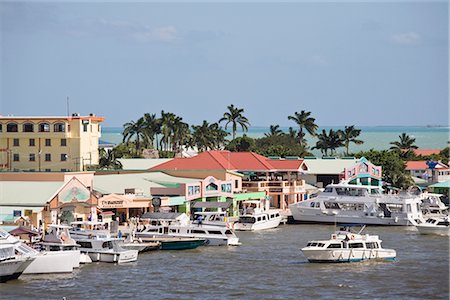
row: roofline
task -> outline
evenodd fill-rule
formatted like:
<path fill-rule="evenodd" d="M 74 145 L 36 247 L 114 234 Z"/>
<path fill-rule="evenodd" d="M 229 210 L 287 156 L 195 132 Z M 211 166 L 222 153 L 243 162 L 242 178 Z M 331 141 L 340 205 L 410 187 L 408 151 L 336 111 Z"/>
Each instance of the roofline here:
<path fill-rule="evenodd" d="M 0 121 L 5 120 L 35 120 L 74 120 L 78 119 L 83 120 L 91 120 L 103 122 L 106 119 L 104 117 L 92 116 L 0 116 Z"/>

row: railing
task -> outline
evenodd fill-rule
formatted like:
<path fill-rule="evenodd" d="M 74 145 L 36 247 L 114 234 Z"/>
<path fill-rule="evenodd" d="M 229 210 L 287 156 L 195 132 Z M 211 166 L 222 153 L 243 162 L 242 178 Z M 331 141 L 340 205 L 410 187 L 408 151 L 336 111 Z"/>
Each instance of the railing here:
<path fill-rule="evenodd" d="M 260 181 L 246 182 L 242 182 L 242 187 L 252 191 L 263 191 L 275 189 L 284 191 L 295 190 L 304 187 L 305 183 L 304 180 L 296 180 L 294 181 Z"/>

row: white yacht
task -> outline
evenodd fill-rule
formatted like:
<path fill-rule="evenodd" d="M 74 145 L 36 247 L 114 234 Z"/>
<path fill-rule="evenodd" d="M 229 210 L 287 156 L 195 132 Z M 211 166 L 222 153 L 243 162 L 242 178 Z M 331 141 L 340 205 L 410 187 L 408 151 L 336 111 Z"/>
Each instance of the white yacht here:
<path fill-rule="evenodd" d="M 261 202 L 256 200 L 243 201 L 244 209 L 244 214 L 240 216 L 238 220 L 234 225 L 234 230 L 247 231 L 252 231 L 268 229 L 274 228 L 278 227 L 282 219 L 279 210 L 273 209 L 268 208 L 268 202 L 265 209 L 261 207 Z"/>
<path fill-rule="evenodd" d="M 193 224 L 214 225 L 228 227 L 228 228 L 232 227 L 233 222 L 231 222 L 229 217 L 228 217 L 226 212 L 194 212 L 194 219 L 192 222 Z"/>
<path fill-rule="evenodd" d="M 443 196 L 442 194 L 438 194 L 425 192 L 421 194 L 422 200 L 422 212 L 424 216 L 424 218 L 431 217 L 444 217 L 448 215 L 448 208 L 443 202 L 441 199 Z"/>
<path fill-rule="evenodd" d="M 347 262 L 358 262 L 368 260 L 395 260 L 396 256 L 396 251 L 392 249 L 386 249 L 382 248 L 381 243 L 382 242 L 377 235 L 361 234 L 361 233 L 365 226 L 357 233 L 353 233 L 349 230 L 344 228 L 332 234 L 330 240 L 319 240 L 309 241 L 306 247 L 302 248 L 301 250 L 309 262 L 322 262 L 326 263 Z"/>
<path fill-rule="evenodd" d="M 34 258 L 32 257 L 21 256 L 16 254 L 14 245 L 7 241 L 6 237 L 3 232 L 0 231 L 0 283 L 5 282 L 9 280 L 17 279 L 29 265 L 33 262 Z"/>
<path fill-rule="evenodd" d="M 446 236 L 450 236 L 450 216 L 445 216 L 447 217 L 432 217 L 426 220 L 426 222 L 421 224 L 415 225 L 418 230 L 420 234 L 430 234 Z"/>
<path fill-rule="evenodd" d="M 71 236 L 80 246 L 80 251 L 87 254 L 93 262 L 100 262 L 123 263 L 136 261 L 138 257 L 138 250 L 126 250 L 119 245 L 122 241 L 118 239 L 111 238 L 110 233 L 106 230 L 97 228 L 97 226 L 102 223 L 92 222 L 74 222 L 70 224 L 73 225 L 72 230 L 70 230 Z"/>
<path fill-rule="evenodd" d="M 225 226 L 209 225 L 201 223 L 194 224 L 189 219 L 185 213 L 175 215 L 165 216 L 165 213 L 147 213 L 142 216 L 141 219 L 147 220 L 149 224 L 144 224 L 143 228 L 135 233 L 136 237 L 141 238 L 145 238 L 158 236 L 173 237 L 186 237 L 202 239 L 206 240 L 205 245 L 218 246 L 224 245 L 233 246 L 240 245 L 239 239 L 235 234 L 233 230 Z"/>
<path fill-rule="evenodd" d="M 343 182 L 339 184 L 330 184 L 317 196 L 298 203 L 291 204 L 289 207 L 294 220 L 298 222 L 319 223 L 337 223 L 354 224 L 387 225 L 415 225 L 425 222 L 421 210 L 421 201 L 420 197 L 408 194 L 398 195 L 383 195 L 379 187 L 372 186 L 354 185 Z"/>
<path fill-rule="evenodd" d="M 33 260 L 24 271 L 23 274 L 34 274 L 57 273 L 69 273 L 73 272 L 74 264 L 74 260 L 79 259 L 80 254 L 79 250 L 63 251 L 38 251 L 21 242 L 20 240 L 1 229 L 0 230 L 0 234 L 5 241 L 10 244 L 13 245 L 15 250 L 20 256 L 33 258 Z"/>

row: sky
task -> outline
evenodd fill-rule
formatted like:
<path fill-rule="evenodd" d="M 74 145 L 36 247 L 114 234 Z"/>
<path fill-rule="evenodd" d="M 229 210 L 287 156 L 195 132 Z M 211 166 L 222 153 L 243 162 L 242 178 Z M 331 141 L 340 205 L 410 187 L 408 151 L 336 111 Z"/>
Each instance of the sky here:
<path fill-rule="evenodd" d="M 105 117 L 104 126 L 118 127 L 149 112 L 159 115 L 162 109 L 179 115 L 190 124 L 201 124 L 203 120 L 216 123 L 231 104 L 243 109 L 252 126 L 295 126 L 287 117 L 302 110 L 310 111 L 319 126 L 376 126 L 449 125 L 449 5 L 447 1 L 359 2 L 355 1 L 287 2 L 282 3 L 264 2 L 134 2 L 0 2 L 0 45 L 1 57 L 0 80 L 0 115 L 67 115 L 67 96 L 70 113 L 77 112 L 83 115 L 91 113 Z"/>

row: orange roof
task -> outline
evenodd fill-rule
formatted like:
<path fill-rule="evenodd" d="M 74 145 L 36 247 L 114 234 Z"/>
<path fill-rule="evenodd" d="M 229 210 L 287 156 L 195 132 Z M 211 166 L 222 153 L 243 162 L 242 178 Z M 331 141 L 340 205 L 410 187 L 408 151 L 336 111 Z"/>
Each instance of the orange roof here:
<path fill-rule="evenodd" d="M 439 154 L 441 150 L 437 149 L 414 149 L 414 153 L 419 156 L 419 155 L 424 156 L 426 156 L 434 154 Z"/>
<path fill-rule="evenodd" d="M 299 169 L 303 163 L 303 160 L 271 160 L 261 155 L 251 152 L 235 152 L 214 150 L 201 153 L 199 155 L 189 158 L 177 158 L 149 169 L 153 171 L 176 170 L 215 170 L 246 171 L 265 171 L 288 170 L 294 171 Z"/>
<path fill-rule="evenodd" d="M 406 170 L 423 170 L 428 169 L 428 165 L 425 163 L 428 161 L 407 161 L 406 164 Z"/>

